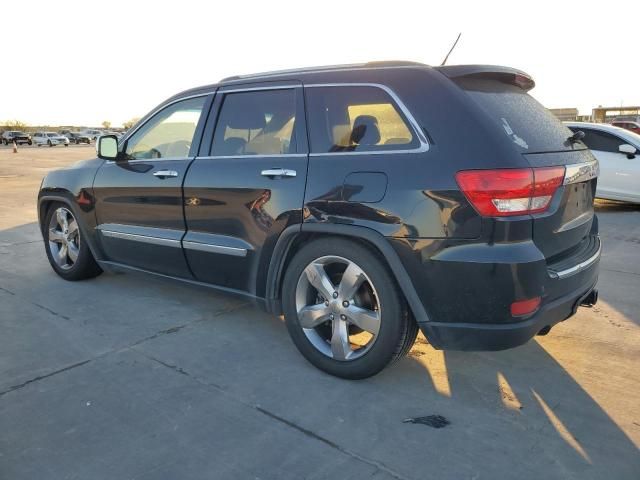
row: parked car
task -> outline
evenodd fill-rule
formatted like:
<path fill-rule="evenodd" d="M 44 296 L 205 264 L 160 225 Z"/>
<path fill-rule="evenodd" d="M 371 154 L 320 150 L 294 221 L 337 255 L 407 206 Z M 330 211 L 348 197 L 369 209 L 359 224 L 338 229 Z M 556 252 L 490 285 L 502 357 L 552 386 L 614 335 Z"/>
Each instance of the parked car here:
<path fill-rule="evenodd" d="M 33 135 L 33 142 L 39 147 L 43 145 L 47 145 L 51 147 L 58 145 L 64 145 L 65 147 L 69 147 L 69 139 L 55 132 L 45 132 L 41 131 L 37 132 Z"/>
<path fill-rule="evenodd" d="M 274 314 L 284 314 L 286 326 L 297 348 L 312 364 L 333 375 L 351 379 L 372 376 L 408 352 L 420 328 L 435 349 L 496 350 L 518 346 L 576 313 L 578 306 L 595 304 L 601 244 L 593 204 L 598 169 L 595 157 L 572 133 L 527 93 L 535 84 L 527 74 L 512 68 L 474 65 L 435 67 L 406 62 L 385 62 L 352 66 L 309 69 L 228 78 L 216 84 L 188 90 L 160 104 L 119 141 L 113 136 L 101 136 L 97 146 L 98 158 L 47 174 L 38 196 L 39 219 L 49 262 L 57 274 L 68 281 L 94 277 L 106 269 L 132 269 L 243 295 Z"/>
<path fill-rule="evenodd" d="M 640 134 L 640 122 L 628 120 L 615 120 L 610 124 L 613 126 L 629 130 L 637 134 Z"/>
<path fill-rule="evenodd" d="M 69 139 L 70 143 L 80 144 L 81 143 L 91 144 L 91 139 L 88 135 L 78 132 L 68 132 L 65 136 Z"/>
<path fill-rule="evenodd" d="M 32 140 L 31 135 L 22 131 L 4 131 L 1 137 L 1 141 L 5 146 L 14 142 L 18 145 L 25 144 L 32 145 Z"/>
<path fill-rule="evenodd" d="M 103 132 L 99 130 L 92 129 L 88 129 L 81 132 L 84 135 L 88 136 L 92 141 L 96 141 L 99 136 L 103 135 Z"/>
<path fill-rule="evenodd" d="M 629 130 L 606 124 L 594 123 L 567 122 L 566 124 L 573 132 L 580 131 L 585 132 L 582 141 L 592 152 L 598 160 L 600 168 L 600 177 L 597 184 L 596 197 L 612 200 L 640 203 L 640 135 Z"/>

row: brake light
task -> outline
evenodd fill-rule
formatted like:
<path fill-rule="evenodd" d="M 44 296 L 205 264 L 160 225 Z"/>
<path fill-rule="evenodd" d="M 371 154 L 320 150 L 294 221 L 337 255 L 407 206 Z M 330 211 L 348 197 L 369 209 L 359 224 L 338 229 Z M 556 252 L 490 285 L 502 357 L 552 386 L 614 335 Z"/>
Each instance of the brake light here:
<path fill-rule="evenodd" d="M 547 209 L 555 192 L 563 184 L 565 172 L 565 167 L 542 167 L 537 168 L 481 170 L 475 170 L 461 171 L 456 174 L 456 180 L 465 196 L 482 216 L 508 216 L 529 214 L 542 212 Z"/>

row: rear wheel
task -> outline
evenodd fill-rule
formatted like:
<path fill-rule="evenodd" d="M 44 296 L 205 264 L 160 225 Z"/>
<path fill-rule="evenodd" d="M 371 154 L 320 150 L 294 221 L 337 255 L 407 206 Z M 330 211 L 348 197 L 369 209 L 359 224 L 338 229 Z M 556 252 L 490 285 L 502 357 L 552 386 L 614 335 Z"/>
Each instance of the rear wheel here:
<path fill-rule="evenodd" d="M 283 306 L 287 328 L 298 349 L 312 364 L 328 373 L 342 378 L 359 379 L 374 375 L 406 353 L 415 340 L 418 326 L 410 316 L 405 301 L 389 271 L 368 248 L 358 243 L 338 238 L 329 238 L 312 242 L 297 253 L 286 270 L 283 286 Z"/>
<path fill-rule="evenodd" d="M 82 241 L 80 228 L 76 219 L 68 206 L 60 203 L 53 203 L 49 209 L 45 218 L 45 227 L 44 232 L 46 253 L 52 267 L 57 274 L 67 280 L 80 280 L 95 277 L 103 271 L 95 261 L 91 252 L 85 242 Z"/>

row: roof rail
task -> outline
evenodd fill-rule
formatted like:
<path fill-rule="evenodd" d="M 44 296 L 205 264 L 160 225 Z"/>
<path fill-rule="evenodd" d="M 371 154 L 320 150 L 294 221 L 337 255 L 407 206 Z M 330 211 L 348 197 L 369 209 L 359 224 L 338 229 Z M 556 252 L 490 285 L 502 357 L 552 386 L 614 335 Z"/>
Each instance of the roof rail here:
<path fill-rule="evenodd" d="M 235 75 L 223 78 L 220 83 L 237 80 L 265 77 L 290 74 L 302 73 L 321 72 L 329 70 L 338 70 L 358 68 L 395 67 L 393 66 L 427 66 L 423 63 L 408 61 L 393 61 L 375 61 L 363 63 L 332 65 L 309 67 L 290 69 L 279 70 L 240 75 Z"/>

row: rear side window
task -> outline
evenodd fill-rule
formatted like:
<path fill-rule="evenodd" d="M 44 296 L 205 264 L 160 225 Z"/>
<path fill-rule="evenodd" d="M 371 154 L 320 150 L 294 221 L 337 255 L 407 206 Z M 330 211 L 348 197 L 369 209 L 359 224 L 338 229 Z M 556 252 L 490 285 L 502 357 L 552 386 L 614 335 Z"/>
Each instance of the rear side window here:
<path fill-rule="evenodd" d="M 283 90 L 271 90 L 231 93 L 225 95 L 216 126 L 213 142 L 212 155 L 217 156 L 258 155 L 271 155 L 297 153 L 295 137 L 295 122 L 296 102 L 294 88 Z"/>
<path fill-rule="evenodd" d="M 311 141 L 311 152 L 318 153 L 380 151 L 414 148 L 418 146 L 418 142 L 402 113 L 389 95 L 381 88 L 362 86 L 339 86 L 335 87 L 306 87 L 307 108 Z"/>
<path fill-rule="evenodd" d="M 537 101 L 518 86 L 491 79 L 476 77 L 462 77 L 454 80 L 485 113 L 494 121 L 496 126 L 524 153 L 559 151 L 571 149 L 570 145 L 566 142 L 571 133 L 557 118 Z"/>
<path fill-rule="evenodd" d="M 578 128 L 586 134 L 582 141 L 586 146 L 592 150 L 618 153 L 620 145 L 627 142 L 609 133 L 583 128 Z"/>

